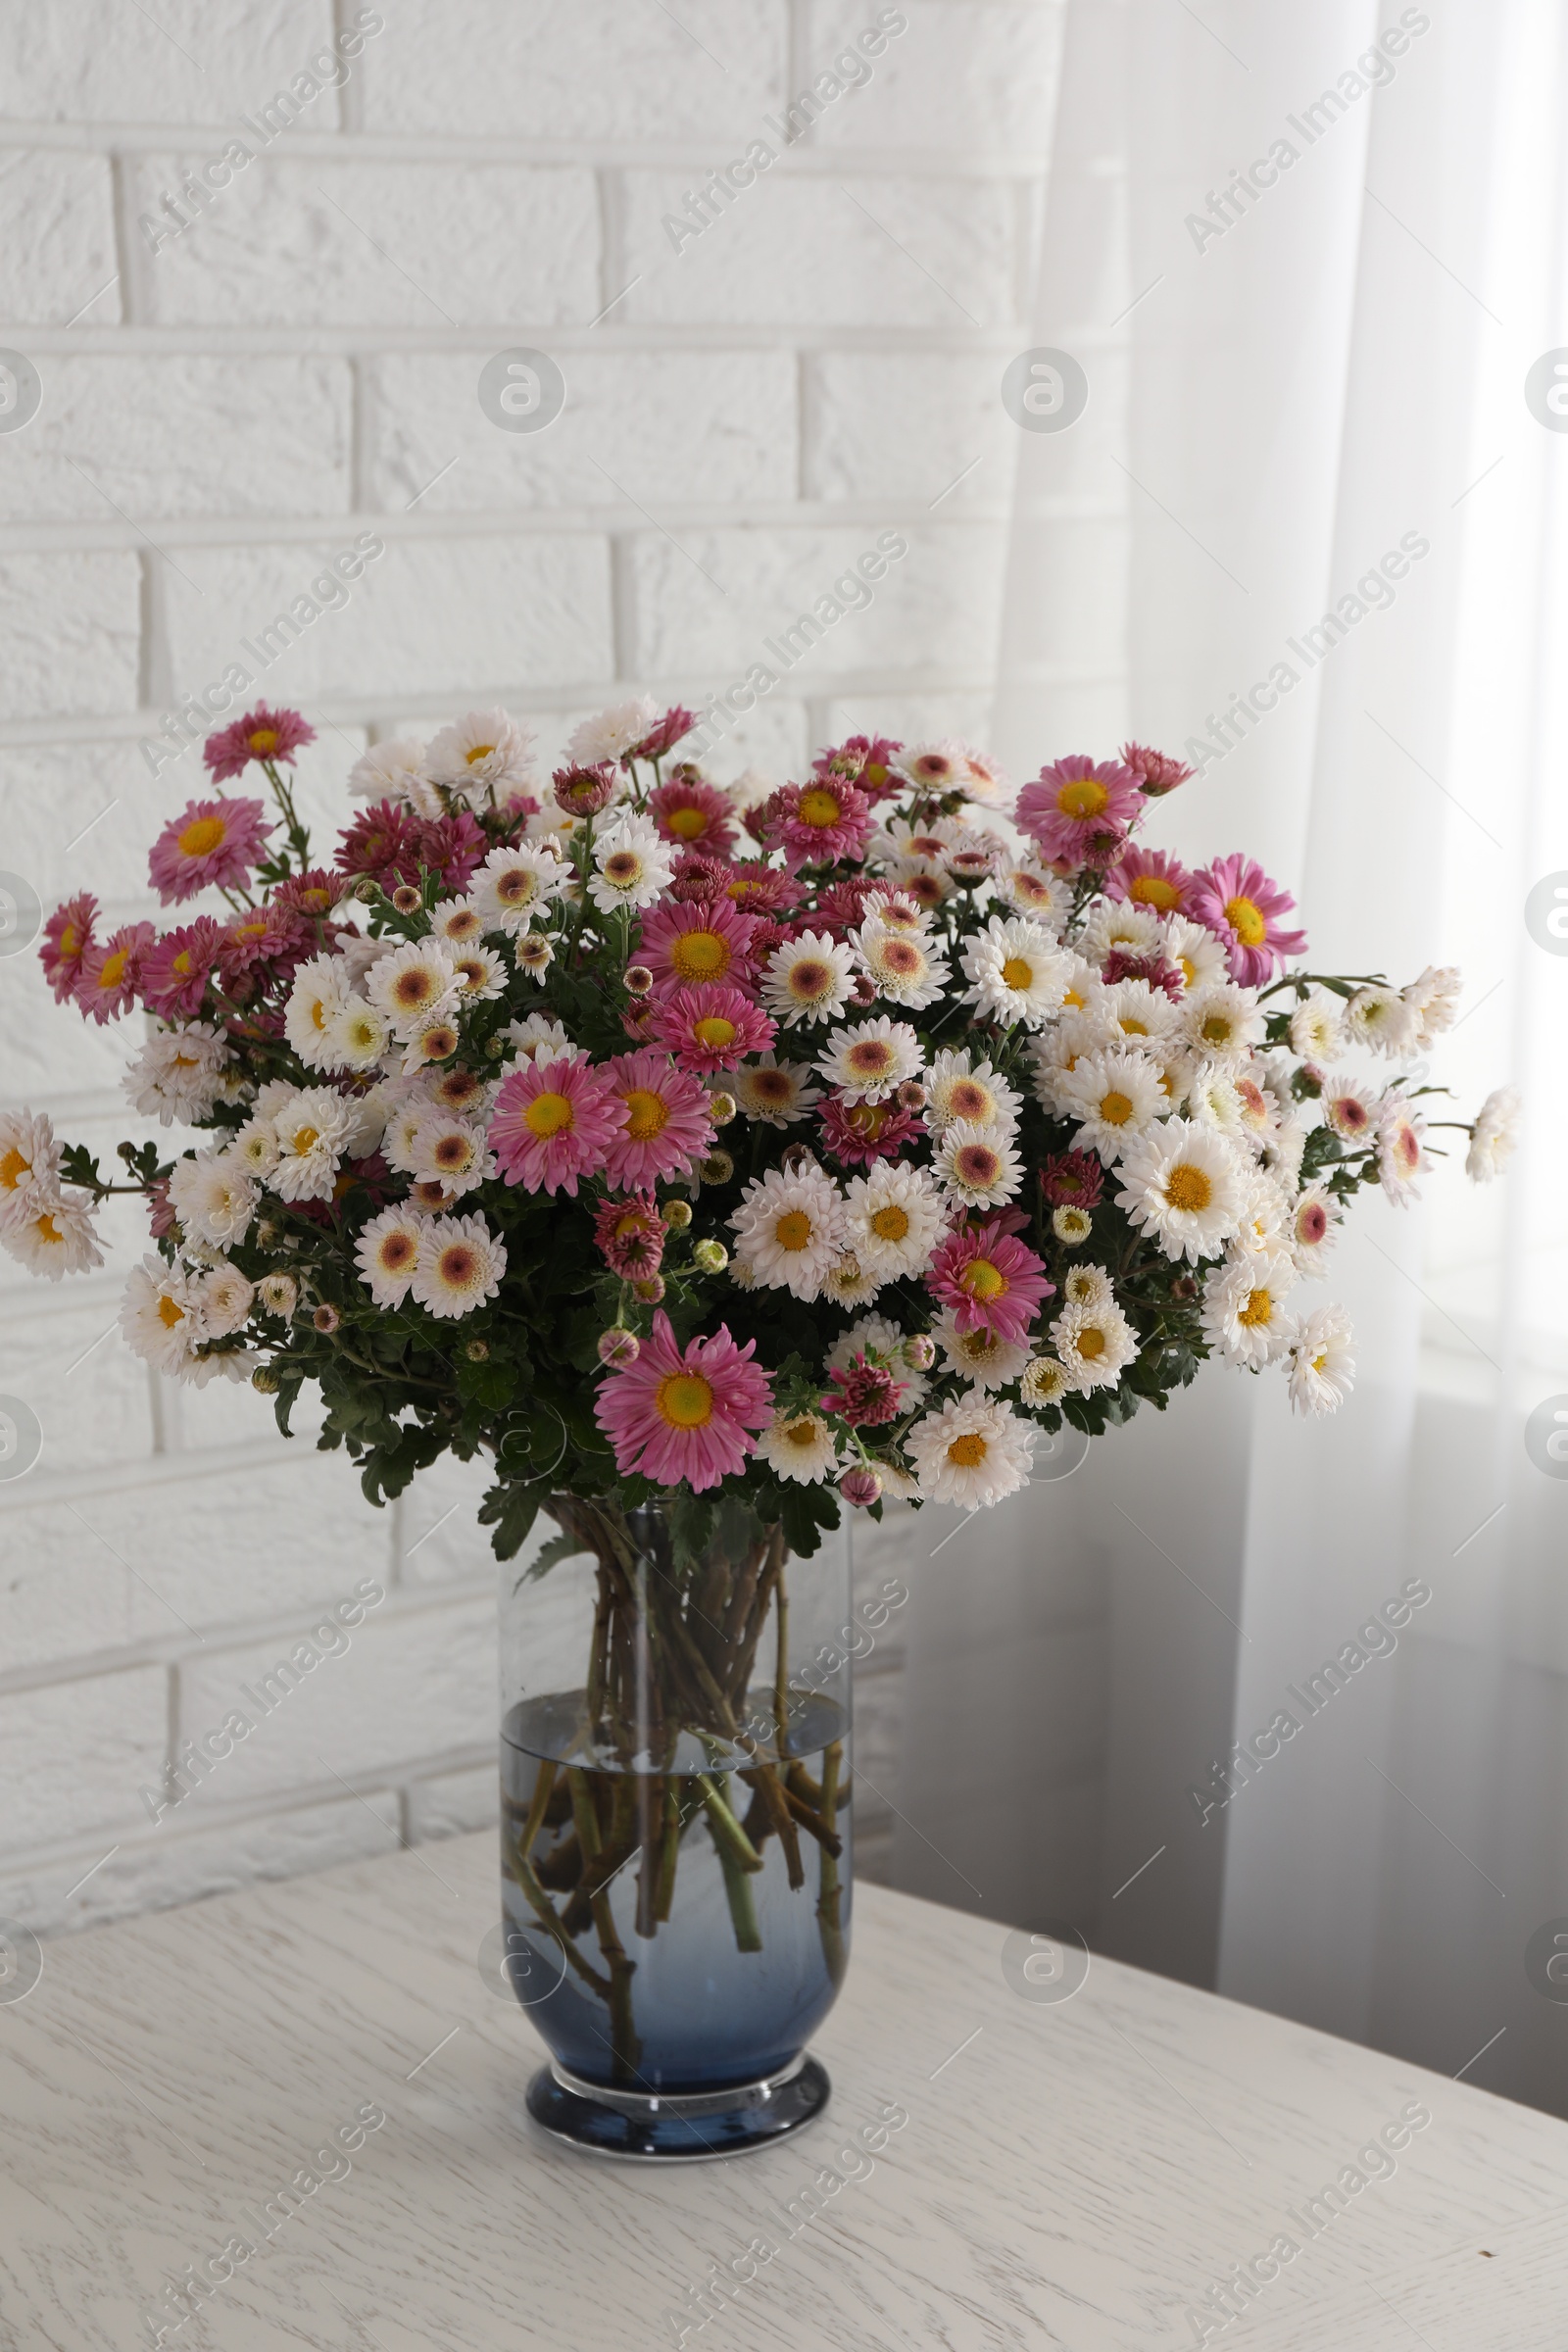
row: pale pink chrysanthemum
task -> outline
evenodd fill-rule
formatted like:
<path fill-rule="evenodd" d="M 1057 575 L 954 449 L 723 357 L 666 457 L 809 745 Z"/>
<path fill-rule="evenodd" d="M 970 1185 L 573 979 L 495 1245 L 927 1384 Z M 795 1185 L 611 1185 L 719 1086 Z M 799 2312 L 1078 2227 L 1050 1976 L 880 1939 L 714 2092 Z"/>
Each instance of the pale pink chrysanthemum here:
<path fill-rule="evenodd" d="M 756 1436 L 772 1418 L 772 1382 L 753 1360 L 755 1341 L 739 1348 L 725 1326 L 710 1338 L 694 1338 L 683 1351 L 677 1344 L 667 1315 L 661 1311 L 635 1364 L 604 1378 L 595 1402 L 596 1420 L 612 1445 L 621 1474 L 639 1473 L 661 1485 L 706 1491 L 740 1469 L 756 1447 Z"/>
<path fill-rule="evenodd" d="M 149 853 L 149 877 L 165 905 L 185 901 L 209 886 L 227 888 L 242 886 L 267 853 L 267 836 L 272 829 L 261 801 L 248 799 L 192 801 L 180 815 L 169 821 Z"/>
<path fill-rule="evenodd" d="M 1044 858 L 1078 867 L 1086 863 L 1106 864 L 1143 807 L 1137 777 L 1120 761 L 1096 762 L 1083 756 L 1070 756 L 1043 768 L 1038 778 L 1023 787 L 1015 811 L 1016 822 L 1037 841 Z"/>
<path fill-rule="evenodd" d="M 521 1184 L 529 1191 L 576 1195 L 579 1178 L 602 1170 L 621 1117 L 605 1069 L 596 1068 L 584 1060 L 560 1058 L 516 1068 L 505 1079 L 497 1095 L 489 1137 L 503 1180 L 510 1184 Z"/>
<path fill-rule="evenodd" d="M 1240 854 L 1219 859 L 1194 876 L 1187 912 L 1225 944 L 1231 977 L 1244 986 L 1258 987 L 1270 979 L 1287 957 L 1304 953 L 1307 943 L 1304 931 L 1286 929 L 1284 919 L 1295 910 L 1296 902 L 1266 875 L 1256 862 Z"/>
<path fill-rule="evenodd" d="M 657 1035 L 685 1069 L 706 1074 L 734 1068 L 746 1055 L 765 1051 L 775 1041 L 775 1023 L 742 992 L 732 987 L 709 984 L 679 991 L 664 1000 L 656 1010 L 652 1024 Z"/>
<path fill-rule="evenodd" d="M 1115 901 L 1146 906 L 1160 917 L 1187 912 L 1194 878 L 1190 870 L 1169 853 L 1129 844 L 1103 880 L 1106 894 Z"/>
<path fill-rule="evenodd" d="M 612 1112 L 618 1113 L 619 1124 L 607 1149 L 604 1162 L 607 1185 L 615 1190 L 644 1190 L 658 1180 L 683 1174 L 710 1150 L 714 1132 L 708 1095 L 696 1077 L 676 1067 L 662 1049 L 642 1048 L 601 1065 Z"/>

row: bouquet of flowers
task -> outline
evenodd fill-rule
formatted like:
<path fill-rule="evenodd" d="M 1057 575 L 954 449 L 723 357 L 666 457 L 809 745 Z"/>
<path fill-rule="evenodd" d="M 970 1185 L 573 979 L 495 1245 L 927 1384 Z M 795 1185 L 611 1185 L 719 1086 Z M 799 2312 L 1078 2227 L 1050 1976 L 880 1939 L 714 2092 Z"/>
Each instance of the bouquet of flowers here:
<path fill-rule="evenodd" d="M 154 1247 L 130 1276 L 120 1321 L 133 1350 L 181 1381 L 243 1380 L 273 1400 L 281 1429 L 307 1381 L 320 1389 L 323 1447 L 345 1447 L 379 1503 L 446 1449 L 493 1470 L 481 1514 L 505 1558 L 553 1495 L 617 1514 L 678 1488 L 695 1557 L 727 1501 L 808 1552 L 846 1503 L 876 1512 L 882 1497 L 990 1505 L 1025 1484 L 1041 1428 L 1101 1432 L 1192 1380 L 1201 1359 L 1282 1370 L 1299 1411 L 1330 1412 L 1351 1387 L 1353 1336 L 1340 1307 L 1302 1304 L 1358 1188 L 1409 1201 L 1433 1151 L 1421 1070 L 1400 1074 L 1453 1020 L 1458 974 L 1430 968 L 1409 985 L 1306 971 L 1292 900 L 1243 854 L 1193 870 L 1140 838 L 1147 817 L 1192 771 L 1134 742 L 1115 759 L 1061 758 L 1018 790 L 972 749 L 856 736 L 820 755 L 803 783 L 716 782 L 676 753 L 693 715 L 633 701 L 584 722 L 547 783 L 524 728 L 501 710 L 470 714 L 429 743 L 380 742 L 354 765 L 349 788 L 367 802 L 319 864 L 290 790 L 305 720 L 263 706 L 207 740 L 211 785 L 153 843 L 151 884 L 188 919 L 101 932 L 90 894 L 52 914 L 40 950 L 55 996 L 96 1023 L 141 1014 L 125 1093 L 139 1113 L 197 1131 L 190 1148 L 125 1142 L 111 1172 L 27 1111 L 0 1116 L 0 1242 L 48 1277 L 102 1263 L 92 1211 L 112 1192 L 144 1196 Z M 1517 1102 L 1500 1089 L 1467 1127 L 1470 1174 L 1490 1177 L 1510 1149 Z M 256 772 L 271 799 L 223 788 Z"/>

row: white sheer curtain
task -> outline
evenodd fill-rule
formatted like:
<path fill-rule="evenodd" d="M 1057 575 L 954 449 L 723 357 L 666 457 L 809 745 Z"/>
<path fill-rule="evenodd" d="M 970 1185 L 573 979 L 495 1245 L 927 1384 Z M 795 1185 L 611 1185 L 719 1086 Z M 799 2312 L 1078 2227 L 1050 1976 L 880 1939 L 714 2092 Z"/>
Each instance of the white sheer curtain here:
<path fill-rule="evenodd" d="M 1307 11 L 1257 0 L 1070 0 L 1033 341 L 1080 360 L 1091 401 L 1070 430 L 1021 434 L 996 747 L 1019 774 L 1062 751 L 1207 739 L 1204 772 L 1156 812 L 1149 837 L 1197 858 L 1246 847 L 1298 894 L 1319 967 L 1411 978 L 1428 960 L 1465 966 L 1467 1018 L 1434 1058 L 1468 1109 L 1504 1078 L 1527 1089 L 1528 1138 L 1506 1187 L 1469 1193 L 1457 1150 L 1426 1183 L 1427 1207 L 1405 1216 L 1363 1197 L 1327 1286 L 1356 1317 L 1360 1385 L 1335 1423 L 1292 1426 L 1281 1382 L 1208 1370 L 1197 1391 L 1098 1446 L 1077 1478 L 1028 1498 L 1029 1541 L 1048 1588 L 1078 1592 L 1093 1561 L 1106 1596 L 1093 1931 L 1104 1948 L 1454 2072 L 1500 2030 L 1472 2079 L 1543 2104 L 1568 2105 L 1564 2019 L 1526 1978 L 1530 1935 L 1568 1907 L 1563 1764 L 1568 1743 L 1567 1489 L 1526 1456 L 1525 1417 L 1568 1383 L 1568 1287 L 1559 1077 L 1568 966 L 1530 938 L 1522 909 L 1532 884 L 1568 863 L 1561 664 L 1568 544 L 1568 441 L 1526 406 L 1526 371 L 1568 334 L 1564 246 L 1568 9 L 1558 0 L 1419 9 L 1327 0 Z M 1412 1578 L 1432 1591 L 1397 1639 L 1202 1827 L 1187 1790 Z M 1085 1907 L 1049 1838 L 1030 1900 L 1041 1917 Z M 1048 1728 L 1071 1678 L 1046 1676 L 1039 1712 Z"/>

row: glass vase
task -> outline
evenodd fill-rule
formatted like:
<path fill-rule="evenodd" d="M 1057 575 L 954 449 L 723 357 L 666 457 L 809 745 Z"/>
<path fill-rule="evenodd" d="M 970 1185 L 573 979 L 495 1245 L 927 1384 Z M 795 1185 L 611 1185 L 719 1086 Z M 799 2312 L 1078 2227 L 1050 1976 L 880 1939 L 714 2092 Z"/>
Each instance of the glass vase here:
<path fill-rule="evenodd" d="M 598 2153 L 659 2160 L 724 2156 L 771 2143 L 821 2111 L 829 2081 L 805 2044 L 833 2002 L 847 1966 L 852 1880 L 848 1534 L 829 1535 L 810 1558 L 790 1557 L 780 1530 L 728 1503 L 713 1523 L 677 1494 L 631 1510 L 560 1494 L 546 1506 L 558 1529 L 529 1565 L 502 1564 L 502 1879 L 507 1975 L 552 2055 L 529 2088 L 528 2111 L 544 2129 Z"/>

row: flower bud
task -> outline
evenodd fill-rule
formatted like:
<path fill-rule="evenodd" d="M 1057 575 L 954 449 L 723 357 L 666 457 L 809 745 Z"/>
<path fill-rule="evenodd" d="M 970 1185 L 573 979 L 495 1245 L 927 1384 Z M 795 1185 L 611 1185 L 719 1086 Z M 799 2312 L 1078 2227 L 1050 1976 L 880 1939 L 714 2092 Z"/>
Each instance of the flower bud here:
<path fill-rule="evenodd" d="M 666 1200 L 661 1212 L 663 1223 L 670 1231 L 682 1231 L 691 1225 L 693 1213 L 690 1203 L 685 1200 L 676 1198 Z"/>
<path fill-rule="evenodd" d="M 645 996 L 653 986 L 653 973 L 646 965 L 634 964 L 627 968 L 623 976 L 624 985 L 628 993 L 635 996 Z"/>
<path fill-rule="evenodd" d="M 469 1362 L 480 1363 L 486 1361 L 490 1352 L 488 1344 L 482 1337 L 476 1337 L 469 1340 L 466 1346 L 465 1354 Z"/>
<path fill-rule="evenodd" d="M 397 887 L 392 894 L 392 905 L 399 911 L 406 914 L 420 910 L 422 900 L 419 890 L 410 885 L 405 884 Z"/>
<path fill-rule="evenodd" d="M 867 1507 L 876 1502 L 882 1492 L 882 1480 L 876 1472 L 867 1466 L 858 1466 L 846 1471 L 839 1482 L 839 1491 L 844 1499 L 858 1507 Z"/>
<path fill-rule="evenodd" d="M 632 1285 L 633 1295 L 641 1303 L 656 1304 L 662 1301 L 665 1295 L 665 1286 L 662 1276 L 656 1276 L 636 1281 Z"/>
<path fill-rule="evenodd" d="M 268 1365 L 257 1366 L 250 1376 L 250 1385 L 261 1395 L 273 1395 L 279 1393 L 282 1385 L 278 1374 Z"/>
<path fill-rule="evenodd" d="M 712 1185 L 721 1185 L 729 1181 L 734 1173 L 734 1160 L 728 1152 L 720 1150 L 710 1154 L 699 1163 L 699 1172 L 704 1182 Z"/>
<path fill-rule="evenodd" d="M 912 1370 L 922 1372 L 928 1371 L 936 1361 L 936 1348 L 934 1341 L 928 1334 L 915 1334 L 906 1339 L 902 1351 L 906 1366 Z"/>
<path fill-rule="evenodd" d="M 857 1007 L 865 1008 L 875 1002 L 878 992 L 875 982 L 867 974 L 858 974 L 854 980 L 851 992 L 851 1001 Z"/>
<path fill-rule="evenodd" d="M 722 1272 L 729 1262 L 727 1250 L 716 1239 L 706 1239 L 697 1243 L 693 1251 L 694 1261 L 705 1271 L 715 1274 Z"/>
<path fill-rule="evenodd" d="M 738 1104 L 734 1096 L 723 1090 L 710 1096 L 709 1105 L 710 1113 L 715 1126 L 721 1127 L 731 1122 L 738 1113 Z"/>
<path fill-rule="evenodd" d="M 329 1303 L 322 1303 L 315 1309 L 312 1319 L 314 1327 L 321 1335 L 329 1335 L 336 1332 L 340 1326 L 341 1318 L 337 1309 Z"/>
<path fill-rule="evenodd" d="M 636 1362 L 640 1353 L 640 1345 L 634 1333 L 619 1327 L 613 1327 L 601 1334 L 597 1344 L 597 1352 L 602 1363 L 609 1367 L 618 1369 L 629 1367 Z"/>
<path fill-rule="evenodd" d="M 913 1079 L 901 1083 L 896 1092 L 896 1101 L 901 1109 L 913 1113 L 921 1110 L 926 1106 L 927 1093 L 923 1086 Z"/>
<path fill-rule="evenodd" d="M 578 817 L 591 816 L 603 808 L 613 795 L 616 781 L 614 763 L 609 761 L 589 766 L 572 766 L 555 770 L 552 780 L 555 798 L 563 810 Z"/>

